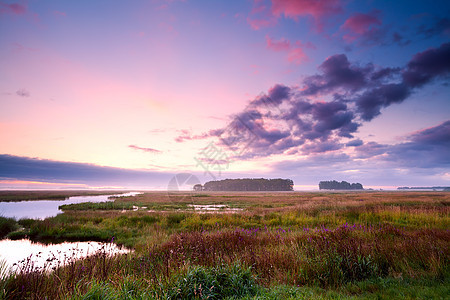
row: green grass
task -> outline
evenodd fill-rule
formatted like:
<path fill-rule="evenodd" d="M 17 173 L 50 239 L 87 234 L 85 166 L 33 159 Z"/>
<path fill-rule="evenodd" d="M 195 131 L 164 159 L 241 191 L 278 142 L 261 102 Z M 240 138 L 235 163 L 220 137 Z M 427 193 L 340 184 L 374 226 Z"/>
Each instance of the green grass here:
<path fill-rule="evenodd" d="M 62 205 L 58 208 L 64 211 L 95 211 L 102 210 L 106 211 L 111 210 L 132 210 L 136 208 L 144 210 L 159 211 L 165 211 L 188 210 L 192 210 L 188 203 L 173 203 L 169 202 L 165 203 L 148 203 L 136 202 L 111 201 L 107 202 L 100 202 L 94 203 L 90 202 L 78 203 L 74 204 Z"/>

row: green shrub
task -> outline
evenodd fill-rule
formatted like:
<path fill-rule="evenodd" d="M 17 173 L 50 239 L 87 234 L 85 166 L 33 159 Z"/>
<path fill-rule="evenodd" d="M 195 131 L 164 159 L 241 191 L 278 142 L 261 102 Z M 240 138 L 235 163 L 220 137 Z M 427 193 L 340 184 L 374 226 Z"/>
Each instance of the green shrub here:
<path fill-rule="evenodd" d="M 249 268 L 242 268 L 239 263 L 229 266 L 225 265 L 221 265 L 212 268 L 200 267 L 193 267 L 184 275 L 179 277 L 172 288 L 169 289 L 168 299 L 223 299 L 229 297 L 240 297 L 248 295 L 254 295 L 257 290 L 256 282 Z"/>
<path fill-rule="evenodd" d="M 24 218 L 25 219 L 21 219 L 18 221 L 18 225 L 19 224 L 24 227 L 29 228 L 36 222 L 38 221 L 36 219 Z"/>
<path fill-rule="evenodd" d="M 18 240 L 27 238 L 28 235 L 26 234 L 29 232 L 21 230 L 19 231 L 14 231 L 7 234 L 6 238 L 10 239 L 11 240 Z"/>
<path fill-rule="evenodd" d="M 0 217 L 0 239 L 4 238 L 7 234 L 14 231 L 18 229 L 18 226 L 16 221 L 14 220 L 16 219 L 10 218 Z"/>
<path fill-rule="evenodd" d="M 181 223 L 186 217 L 186 215 L 181 213 L 174 213 L 176 214 L 171 214 L 167 216 L 167 224 L 170 226 L 177 225 Z"/>

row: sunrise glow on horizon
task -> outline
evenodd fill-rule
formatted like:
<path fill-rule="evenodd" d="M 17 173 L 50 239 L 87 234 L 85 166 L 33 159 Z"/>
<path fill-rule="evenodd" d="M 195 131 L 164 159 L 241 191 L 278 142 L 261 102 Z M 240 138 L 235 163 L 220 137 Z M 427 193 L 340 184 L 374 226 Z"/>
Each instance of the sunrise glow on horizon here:
<path fill-rule="evenodd" d="M 394 1 L 285 0 L 208 1 L 178 0 L 124 1 L 16 1 L 0 0 L 0 188 L 94 188 L 98 187 L 163 189 L 176 173 L 195 174 L 201 182 L 227 178 L 291 178 L 298 189 L 314 189 L 320 180 L 342 180 L 361 183 L 368 187 L 425 186 L 450 186 L 450 3 L 446 1 Z"/>

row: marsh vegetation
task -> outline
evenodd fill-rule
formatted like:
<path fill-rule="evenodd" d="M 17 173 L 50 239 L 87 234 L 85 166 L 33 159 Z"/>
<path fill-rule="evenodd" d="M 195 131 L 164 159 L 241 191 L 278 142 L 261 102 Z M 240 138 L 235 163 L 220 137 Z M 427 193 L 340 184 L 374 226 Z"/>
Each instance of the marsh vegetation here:
<path fill-rule="evenodd" d="M 210 192 L 199 194 L 179 193 L 168 198 L 165 193 L 152 192 L 132 197 L 119 197 L 108 203 L 76 204 L 62 208 L 65 213 L 43 220 L 0 220 L 3 236 L 12 239 L 24 238 L 44 242 L 73 241 L 95 241 L 112 242 L 134 249 L 132 253 L 110 256 L 104 251 L 48 272 L 30 269 L 25 266 L 15 274 L 3 276 L 0 287 L 3 299 L 222 299 L 226 298 L 245 299 L 368 298 L 392 299 L 415 298 L 445 298 L 449 294 L 450 222 L 449 214 L 450 192 L 338 192 L 334 193 L 266 192 Z M 243 209 L 238 211 L 199 213 L 191 208 L 193 204 L 202 206 L 212 205 Z M 133 206 L 146 209 L 132 210 Z"/>

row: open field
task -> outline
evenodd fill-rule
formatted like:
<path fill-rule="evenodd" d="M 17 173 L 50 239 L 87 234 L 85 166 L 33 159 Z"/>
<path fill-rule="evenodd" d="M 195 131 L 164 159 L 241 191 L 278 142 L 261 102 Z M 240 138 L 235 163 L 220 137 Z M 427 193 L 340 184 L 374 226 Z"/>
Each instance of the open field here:
<path fill-rule="evenodd" d="M 5 220 L 1 225 L 3 236 L 14 239 L 27 237 L 35 241 L 51 242 L 83 240 L 110 241 L 135 249 L 131 254 L 109 257 L 105 251 L 84 260 L 74 262 L 51 273 L 33 269 L 28 265 L 22 266 L 22 271 L 11 277 L 5 276 L 0 287 L 4 299 L 26 298 L 47 299 L 221 299 L 234 295 L 239 299 L 292 299 L 379 298 L 383 299 L 426 298 L 444 299 L 450 292 L 449 268 L 450 250 L 450 192 L 368 192 L 226 192 L 176 193 L 151 192 L 132 197 L 120 197 L 109 203 L 76 204 L 62 207 L 65 213 L 45 220 Z M 209 213 L 192 209 L 192 205 L 222 205 L 219 210 Z"/>

